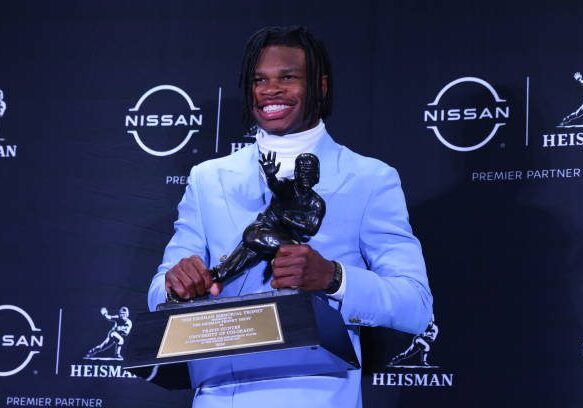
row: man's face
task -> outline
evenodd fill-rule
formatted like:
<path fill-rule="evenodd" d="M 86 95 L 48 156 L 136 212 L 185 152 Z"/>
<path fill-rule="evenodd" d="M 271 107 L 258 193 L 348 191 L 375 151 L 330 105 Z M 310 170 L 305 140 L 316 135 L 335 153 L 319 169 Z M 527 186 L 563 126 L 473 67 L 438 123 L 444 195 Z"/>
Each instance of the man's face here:
<path fill-rule="evenodd" d="M 262 50 L 255 69 L 253 89 L 253 114 L 258 126 L 270 133 L 278 135 L 283 135 L 307 130 L 315 125 L 315 120 L 304 119 L 307 83 L 306 78 L 306 64 L 304 51 L 299 48 L 284 46 L 267 46 Z"/>

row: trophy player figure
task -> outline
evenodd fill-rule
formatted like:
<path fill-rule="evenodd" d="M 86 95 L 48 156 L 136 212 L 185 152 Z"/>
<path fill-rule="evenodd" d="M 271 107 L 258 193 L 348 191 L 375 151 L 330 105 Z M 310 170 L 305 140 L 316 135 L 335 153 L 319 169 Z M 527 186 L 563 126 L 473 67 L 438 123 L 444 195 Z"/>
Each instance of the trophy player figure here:
<path fill-rule="evenodd" d="M 262 154 L 259 161 L 269 187 L 273 194 L 269 206 L 244 230 L 241 242 L 225 260 L 209 271 L 214 282 L 222 282 L 237 275 L 246 269 L 256 264 L 263 259 L 270 261 L 275 255 L 280 245 L 305 243 L 318 232 L 326 210 L 325 201 L 311 188 L 319 182 L 319 159 L 312 153 L 302 153 L 295 159 L 294 179 L 284 178 L 280 180 L 276 176 L 281 164 L 275 162 L 276 154 L 271 152 L 266 155 Z M 179 302 L 182 300 L 172 293 L 169 297 L 169 302 Z M 265 279 L 270 278 L 270 262 L 265 272 Z"/>

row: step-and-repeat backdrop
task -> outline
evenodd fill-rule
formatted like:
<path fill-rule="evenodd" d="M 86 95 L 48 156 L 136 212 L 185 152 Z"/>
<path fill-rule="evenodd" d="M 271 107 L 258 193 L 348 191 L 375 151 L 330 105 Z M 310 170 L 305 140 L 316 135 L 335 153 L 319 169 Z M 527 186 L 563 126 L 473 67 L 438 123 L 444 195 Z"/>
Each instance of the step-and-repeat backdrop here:
<path fill-rule="evenodd" d="M 1 2 L 0 9 L 0 406 L 125 407 L 189 407 L 193 392 L 167 391 L 123 371 L 124 348 L 109 335 L 114 326 L 124 326 L 131 339 L 131 318 L 145 309 L 147 288 L 169 238 L 190 167 L 205 160 L 229 154 L 252 142 L 241 124 L 241 101 L 238 83 L 239 64 L 246 37 L 264 25 L 304 24 L 325 41 L 332 57 L 336 82 L 334 113 L 327 123 L 328 130 L 343 145 L 391 164 L 400 171 L 414 229 L 422 243 L 435 300 L 433 321 L 422 335 L 414 336 L 378 328 L 365 331 L 363 341 L 363 398 L 366 407 L 469 406 L 583 406 L 583 279 L 581 198 L 583 191 L 583 3 L 574 0 L 549 3 L 396 1 L 332 2 L 293 1 L 227 2 L 178 0 L 145 2 Z"/>

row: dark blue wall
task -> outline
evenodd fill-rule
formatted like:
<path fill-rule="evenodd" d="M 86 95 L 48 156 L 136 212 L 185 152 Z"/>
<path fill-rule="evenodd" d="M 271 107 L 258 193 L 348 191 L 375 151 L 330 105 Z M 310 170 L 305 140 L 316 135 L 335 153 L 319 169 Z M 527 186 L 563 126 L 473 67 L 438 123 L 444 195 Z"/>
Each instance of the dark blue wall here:
<path fill-rule="evenodd" d="M 5 2 L 0 5 L 0 85 L 6 110 L 0 118 L 0 385 L 0 405 L 24 404 L 20 397 L 64 398 L 85 398 L 106 407 L 191 406 L 191 393 L 166 391 L 137 379 L 124 378 L 111 349 L 94 360 L 83 359 L 88 350 L 103 341 L 112 325 L 99 312 L 105 306 L 112 315 L 122 306 L 130 308 L 130 317 L 145 308 L 146 290 L 169 238 L 189 167 L 206 159 L 229 154 L 239 145 L 250 141 L 242 128 L 238 71 L 245 38 L 262 25 L 307 24 L 327 44 L 334 64 L 336 104 L 326 127 L 337 140 L 359 152 L 384 160 L 399 169 L 409 206 L 411 222 L 422 243 L 435 302 L 436 341 L 429 342 L 428 368 L 420 366 L 420 352 L 393 367 L 386 364 L 416 340 L 410 336 L 379 328 L 365 331 L 363 387 L 365 406 L 540 406 L 582 406 L 583 262 L 579 236 L 583 227 L 579 205 L 582 183 L 583 117 L 561 124 L 562 119 L 583 105 L 583 86 L 573 76 L 583 69 L 583 4 L 578 1 L 560 1 L 547 5 L 519 2 L 416 1 L 312 2 L 175 1 L 106 2 Z M 173 85 L 186 93 L 199 110 L 191 112 L 184 98 L 169 89 L 148 96 L 137 113 L 148 115 L 195 115 L 202 125 L 126 127 L 126 117 L 142 95 L 157 85 Z M 178 145 L 190 130 L 196 131 L 187 144 L 175 154 L 157 157 L 141 149 L 129 130 L 136 130 L 146 146 L 162 152 Z M 459 79 L 435 105 L 430 105 L 445 86 Z M 496 128 L 489 141 L 475 150 L 459 151 L 481 143 Z M 23 363 L 31 352 L 31 361 L 12 374 Z M 431 125 L 447 143 L 439 141 Z"/>

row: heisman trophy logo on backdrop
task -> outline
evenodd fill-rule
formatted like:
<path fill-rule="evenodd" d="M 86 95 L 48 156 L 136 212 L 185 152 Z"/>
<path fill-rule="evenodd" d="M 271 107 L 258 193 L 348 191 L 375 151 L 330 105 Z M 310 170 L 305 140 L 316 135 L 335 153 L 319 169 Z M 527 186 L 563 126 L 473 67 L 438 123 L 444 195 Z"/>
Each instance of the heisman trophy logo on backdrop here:
<path fill-rule="evenodd" d="M 577 123 L 578 119 L 583 118 L 583 104 L 581 104 L 576 110 L 570 113 L 563 118 L 557 127 L 564 128 L 574 128 L 572 127 L 583 128 L 583 123 Z M 579 84 L 583 86 L 583 76 L 580 72 L 576 72 L 573 77 Z"/>
<path fill-rule="evenodd" d="M 5 158 L 16 157 L 17 145 L 9 145 L 1 143 L 7 140 L 4 138 L 0 126 L 0 158 Z M 4 92 L 0 88 L 0 119 L 4 118 L 7 108 L 7 104 L 4 98 Z"/>
<path fill-rule="evenodd" d="M 565 148 L 583 146 L 583 133 L 580 128 L 583 128 L 583 102 L 578 108 L 566 114 L 554 128 L 548 128 L 544 130 L 541 135 L 542 148 Z M 579 72 L 574 72 L 573 78 L 577 84 L 583 86 L 583 75 Z"/>
<path fill-rule="evenodd" d="M 129 335 L 132 327 L 132 322 L 129 318 L 129 310 L 126 306 L 119 308 L 119 313 L 116 315 L 110 315 L 105 307 L 100 308 L 100 313 L 104 318 L 113 323 L 113 325 L 102 342 L 88 351 L 88 352 L 84 358 L 90 360 L 123 360 L 121 350 L 125 342 L 123 339 Z M 113 356 L 108 356 L 101 353 L 113 347 Z"/>
<path fill-rule="evenodd" d="M 452 387 L 454 382 L 454 374 L 445 371 L 431 361 L 430 356 L 433 347 L 438 337 L 439 329 L 433 316 L 423 333 L 413 336 L 408 346 L 401 349 L 402 351 L 393 355 L 385 366 L 385 372 L 376 372 L 372 373 L 372 386 L 398 387 Z"/>
<path fill-rule="evenodd" d="M 114 363 L 114 361 L 124 361 L 122 350 L 132 329 L 132 322 L 129 317 L 130 313 L 128 308 L 124 306 L 120 307 L 117 314 L 110 314 L 107 308 L 103 307 L 100 310 L 100 314 L 105 320 L 111 324 L 110 328 L 102 341 L 87 351 L 83 359 L 90 361 L 90 364 L 71 364 L 69 377 L 113 378 L 111 377 L 124 378 L 137 378 L 134 374 L 122 369 L 122 365 Z M 106 362 L 102 364 L 97 364 L 100 362 Z"/>
<path fill-rule="evenodd" d="M 0 118 L 2 118 L 3 117 L 7 107 L 6 103 L 4 100 L 4 94 L 2 90 L 0 88 Z"/>
<path fill-rule="evenodd" d="M 420 367 L 424 368 L 426 367 L 437 368 L 440 366 L 433 366 L 429 364 L 428 359 L 430 352 L 432 343 L 434 343 L 437 337 L 439 330 L 432 316 L 432 318 L 424 332 L 413 337 L 412 341 L 409 347 L 391 359 L 389 366 L 392 367 Z M 418 365 L 398 365 L 404 360 L 412 360 L 412 357 L 419 354 L 420 360 Z"/>

